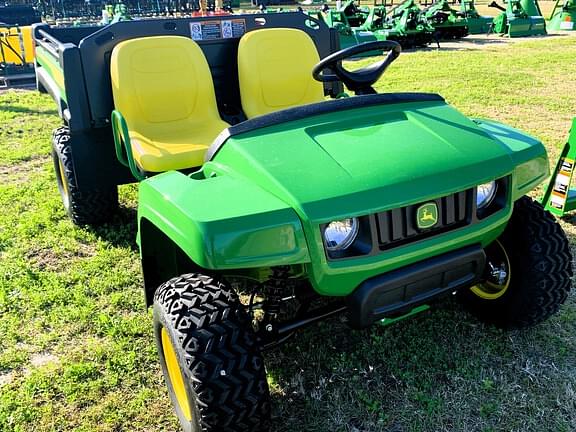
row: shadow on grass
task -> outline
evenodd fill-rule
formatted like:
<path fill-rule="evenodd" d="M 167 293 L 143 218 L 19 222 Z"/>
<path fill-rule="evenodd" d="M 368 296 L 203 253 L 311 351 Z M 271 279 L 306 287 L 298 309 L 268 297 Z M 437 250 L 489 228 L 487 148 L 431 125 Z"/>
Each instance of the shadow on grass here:
<path fill-rule="evenodd" d="M 554 328 L 552 324 L 544 324 L 530 330 L 507 332 L 482 324 L 469 314 L 454 300 L 448 300 L 413 318 L 385 327 L 376 324 L 363 331 L 351 330 L 341 319 L 335 318 L 316 324 L 297 334 L 286 344 L 265 354 L 273 401 L 273 432 L 300 430 L 320 432 L 349 431 L 388 431 L 487 430 L 494 419 L 488 414 L 476 424 L 479 407 L 494 404 L 511 417 L 510 424 L 502 430 L 512 430 L 515 423 L 530 420 L 529 410 L 510 403 L 505 395 L 524 390 L 531 398 L 530 409 L 538 408 L 550 415 L 557 408 L 553 400 L 551 404 L 545 395 L 553 395 L 565 382 L 561 371 L 567 370 L 571 356 L 562 354 L 562 345 L 549 337 Z M 542 398 L 531 387 L 521 369 L 527 364 L 531 366 L 531 373 L 545 377 L 546 385 L 541 385 Z M 560 369 L 558 373 L 546 368 L 551 361 Z M 454 427 L 454 415 L 458 418 L 459 427 Z M 523 430 L 538 430 L 532 425 Z"/>
<path fill-rule="evenodd" d="M 115 246 L 131 249 L 133 251 L 137 251 L 138 247 L 136 243 L 137 227 L 137 212 L 135 208 L 120 207 L 110 222 L 96 226 L 88 226 L 85 228 L 109 243 Z"/>
<path fill-rule="evenodd" d="M 29 114 L 53 115 L 58 115 L 58 111 L 54 109 L 44 109 L 40 110 L 32 109 L 25 107 L 10 105 L 0 105 L 0 112 L 6 112 Z"/>

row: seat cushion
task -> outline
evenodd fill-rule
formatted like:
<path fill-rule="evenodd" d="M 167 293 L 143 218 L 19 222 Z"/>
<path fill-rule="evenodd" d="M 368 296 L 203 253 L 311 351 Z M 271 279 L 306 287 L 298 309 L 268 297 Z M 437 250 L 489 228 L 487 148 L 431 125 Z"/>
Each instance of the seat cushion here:
<path fill-rule="evenodd" d="M 204 159 L 204 155 L 218 134 L 229 126 L 225 121 L 217 120 L 205 125 L 201 130 L 175 130 L 160 134 L 156 134 L 152 137 L 143 135 L 135 131 L 130 131 L 130 136 L 134 158 L 137 164 L 145 171 L 154 173 L 202 166 Z M 194 141 L 190 141 L 189 137 L 193 137 Z"/>
<path fill-rule="evenodd" d="M 251 118 L 272 112 L 296 106 L 319 102 L 324 99 L 323 85 L 312 77 L 312 69 L 320 60 L 317 50 L 311 38 L 303 30 L 283 28 L 273 28 L 253 31 L 246 33 L 240 40 L 238 52 L 238 71 L 242 108 L 247 117 Z"/>

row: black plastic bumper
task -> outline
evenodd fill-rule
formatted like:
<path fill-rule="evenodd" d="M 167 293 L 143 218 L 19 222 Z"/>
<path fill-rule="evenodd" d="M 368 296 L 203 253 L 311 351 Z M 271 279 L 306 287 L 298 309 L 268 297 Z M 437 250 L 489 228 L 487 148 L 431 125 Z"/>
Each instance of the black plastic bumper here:
<path fill-rule="evenodd" d="M 486 258 L 483 250 L 478 244 L 426 260 L 367 280 L 360 285 L 347 299 L 350 323 L 353 328 L 364 328 L 378 320 L 408 312 L 414 307 L 431 301 L 438 297 L 452 292 L 464 287 L 469 287 L 480 281 L 484 271 Z"/>

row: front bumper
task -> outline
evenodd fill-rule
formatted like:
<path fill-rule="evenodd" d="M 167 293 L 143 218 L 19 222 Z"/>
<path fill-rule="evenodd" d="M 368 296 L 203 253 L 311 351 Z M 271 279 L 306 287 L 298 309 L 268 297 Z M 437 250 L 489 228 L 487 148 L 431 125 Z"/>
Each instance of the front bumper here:
<path fill-rule="evenodd" d="M 364 328 L 381 319 L 409 312 L 413 308 L 465 287 L 471 287 L 480 281 L 484 272 L 486 257 L 481 245 L 477 244 L 426 260 L 417 263 L 364 281 L 347 299 L 350 326 L 357 328 Z"/>

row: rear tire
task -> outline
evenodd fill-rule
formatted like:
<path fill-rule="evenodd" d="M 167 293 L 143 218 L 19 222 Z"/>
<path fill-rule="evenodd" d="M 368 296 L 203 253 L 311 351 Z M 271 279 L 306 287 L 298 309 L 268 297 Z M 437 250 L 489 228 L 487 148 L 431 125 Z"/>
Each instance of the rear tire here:
<path fill-rule="evenodd" d="M 483 284 L 473 288 L 460 291 L 459 296 L 466 307 L 483 321 L 505 328 L 524 328 L 538 324 L 557 312 L 566 299 L 571 288 L 572 268 L 572 257 L 568 241 L 564 232 L 553 216 L 538 203 L 528 197 L 523 197 L 515 203 L 514 212 L 505 230 L 498 240 L 487 248 L 489 262 L 492 254 L 493 262 L 508 262 L 509 267 L 506 278 L 500 286 L 502 290 L 498 292 L 498 284 L 492 284 L 489 289 Z M 500 258 L 494 259 L 495 252 L 501 254 Z"/>
<path fill-rule="evenodd" d="M 162 369 L 174 407 L 184 431 L 191 432 L 210 430 L 219 432 L 256 431 L 268 431 L 270 418 L 270 399 L 263 359 L 249 318 L 234 292 L 213 278 L 199 274 L 186 274 L 162 284 L 155 293 L 153 309 L 154 331 Z"/>
<path fill-rule="evenodd" d="M 93 189 L 80 189 L 77 185 L 72 154 L 71 137 L 68 127 L 60 127 L 53 132 L 53 141 L 52 156 L 59 191 L 65 208 L 69 216 L 76 225 L 95 225 L 109 221 L 118 208 L 118 195 L 116 186 Z"/>

